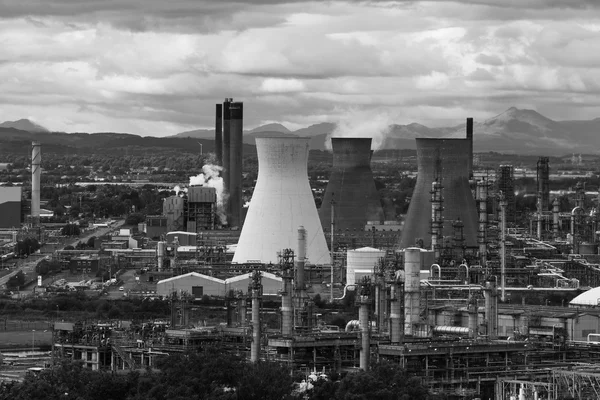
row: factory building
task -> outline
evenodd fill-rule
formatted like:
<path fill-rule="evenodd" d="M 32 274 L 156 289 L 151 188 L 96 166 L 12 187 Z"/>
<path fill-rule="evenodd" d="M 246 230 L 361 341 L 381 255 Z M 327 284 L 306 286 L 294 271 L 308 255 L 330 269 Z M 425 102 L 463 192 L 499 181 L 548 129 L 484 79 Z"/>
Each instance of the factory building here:
<path fill-rule="evenodd" d="M 21 212 L 22 188 L 17 186 L 10 187 L 6 186 L 0 186 L 0 228 L 20 228 L 21 224 Z"/>
<path fill-rule="evenodd" d="M 200 230 L 210 230 L 215 229 L 216 221 L 215 222 L 217 197 L 216 189 L 212 187 L 198 186 L 189 186 L 187 194 L 187 204 L 186 221 L 186 230 L 189 232 L 196 232 Z"/>
<path fill-rule="evenodd" d="M 375 185 L 370 165 L 371 157 L 371 138 L 331 138 L 333 154 L 333 165 L 319 214 L 322 225 L 324 231 L 331 231 L 332 223 L 335 230 L 353 230 L 364 231 L 368 222 L 379 224 L 383 223 L 384 215 L 380 197 Z M 332 222 L 332 213 L 334 217 Z"/>
<path fill-rule="evenodd" d="M 192 272 L 185 274 L 158 281 L 156 288 L 157 295 L 165 297 L 174 294 L 180 295 L 184 292 L 191 295 L 196 299 L 201 299 L 204 295 L 211 296 L 223 296 L 225 289 L 225 282 L 220 279 L 194 272 Z"/>
<path fill-rule="evenodd" d="M 265 263 L 278 263 L 278 256 L 284 249 L 295 248 L 298 226 L 304 226 L 307 233 L 307 262 L 314 264 L 324 264 L 329 262 L 330 257 L 308 179 L 307 166 L 309 146 L 309 138 L 287 137 L 262 137 L 256 138 L 259 168 L 257 181 L 236 251 L 233 258 L 234 263 L 258 262 Z"/>
<path fill-rule="evenodd" d="M 263 291 L 263 295 L 277 295 L 282 288 L 282 278 L 268 272 L 261 272 Z M 246 292 L 252 281 L 252 273 L 248 273 L 225 279 L 225 289 L 228 293 L 230 290 Z"/>
<path fill-rule="evenodd" d="M 464 246 L 475 246 L 477 242 L 478 218 L 475 201 L 471 192 L 469 181 L 470 153 L 471 139 L 440 139 L 416 138 L 418 171 L 417 181 L 409 206 L 400 243 L 400 248 L 406 248 L 414 245 L 421 241 L 424 248 L 429 248 L 437 242 L 439 246 L 445 238 L 461 241 Z M 432 204 L 437 201 L 437 210 L 440 211 L 435 222 L 432 217 Z M 460 228 L 458 232 L 456 226 Z"/>
<path fill-rule="evenodd" d="M 167 219 L 166 227 L 167 225 L 167 231 L 180 231 L 185 230 L 184 205 L 185 200 L 181 197 L 177 195 L 164 198 L 163 207 L 163 214 Z"/>

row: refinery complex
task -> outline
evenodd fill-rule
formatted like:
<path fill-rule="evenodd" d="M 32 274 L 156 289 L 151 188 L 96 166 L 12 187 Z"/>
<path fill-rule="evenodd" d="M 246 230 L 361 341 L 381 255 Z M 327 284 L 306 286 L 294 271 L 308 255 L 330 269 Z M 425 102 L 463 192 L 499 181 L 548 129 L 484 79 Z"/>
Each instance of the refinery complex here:
<path fill-rule="evenodd" d="M 573 189 L 573 210 L 560 210 L 558 199 L 550 193 L 550 158 L 540 155 L 536 172 L 536 209 L 527 214 L 530 221 L 519 224 L 515 193 L 515 167 L 506 164 L 481 172 L 474 163 L 473 144 L 477 139 L 472 118 L 467 118 L 463 138 L 416 138 L 417 179 L 406 214 L 400 221 L 385 212 L 372 172 L 372 137 L 330 137 L 333 163 L 321 205 L 317 207 L 307 174 L 311 138 L 282 134 L 256 137 L 258 174 L 249 204 L 243 204 L 243 103 L 229 98 L 216 106 L 214 165 L 206 167 L 217 174 L 165 198 L 161 215 L 149 215 L 139 227 L 151 241 L 141 241 L 123 228 L 97 250 L 56 250 L 51 256 L 78 274 L 83 269 L 92 274 L 111 262 L 143 270 L 142 280 L 153 285 L 154 290 L 128 289 L 128 296 L 169 300 L 172 314 L 169 321 L 56 321 L 52 331 L 52 357 L 81 360 L 91 369 L 119 370 L 151 368 L 160 357 L 218 343 L 224 350 L 245 355 L 249 361 L 274 360 L 292 371 L 343 372 L 369 369 L 371 362 L 385 360 L 401 365 L 433 391 L 458 399 L 557 399 L 569 395 L 576 399 L 600 398 L 600 211 L 597 193 L 590 195 L 581 184 Z M 40 226 L 41 143 L 32 143 L 31 213 L 27 229 Z M 225 321 L 215 325 L 196 323 L 191 317 L 195 302 L 207 297 L 223 302 Z M 339 304 L 353 304 L 354 314 L 342 327 L 329 323 Z M 2 198 L 9 198 L 14 188 L 2 188 Z"/>

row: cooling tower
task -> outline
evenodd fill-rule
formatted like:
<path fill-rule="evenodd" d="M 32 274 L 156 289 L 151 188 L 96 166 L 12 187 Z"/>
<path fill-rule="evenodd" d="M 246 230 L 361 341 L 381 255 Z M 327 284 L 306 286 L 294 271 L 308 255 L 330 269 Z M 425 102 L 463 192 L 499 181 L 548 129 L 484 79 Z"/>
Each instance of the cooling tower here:
<path fill-rule="evenodd" d="M 259 167 L 257 181 L 233 260 L 233 262 L 242 263 L 253 261 L 278 263 L 277 253 L 287 248 L 296 249 L 298 225 L 306 228 L 306 262 L 314 264 L 324 264 L 329 262 L 329 253 L 308 180 L 307 165 L 310 138 L 290 137 L 256 138 L 256 143 Z"/>
<path fill-rule="evenodd" d="M 335 230 L 353 229 L 364 231 L 367 221 L 374 221 L 383 222 L 384 216 L 380 198 L 375 185 L 370 165 L 371 153 L 371 138 L 332 138 L 333 160 L 333 166 L 329 181 L 319 213 L 320 219 L 324 230 L 330 230 L 332 209 L 331 204 L 333 198 L 334 202 Z"/>
<path fill-rule="evenodd" d="M 40 212 L 40 191 L 41 169 L 41 142 L 32 142 L 32 162 L 31 166 L 32 176 L 31 209 L 31 217 L 35 222 L 39 222 Z"/>
<path fill-rule="evenodd" d="M 241 227 L 242 223 L 242 170 L 243 148 L 243 102 L 234 102 L 229 105 L 230 127 L 230 146 L 229 169 L 228 178 L 229 176 L 229 214 L 230 212 L 229 225 L 232 227 Z"/>
<path fill-rule="evenodd" d="M 222 104 L 216 104 L 215 125 L 215 153 L 218 166 L 219 165 L 223 165 L 222 152 L 222 140 L 223 136 L 222 129 Z"/>
<path fill-rule="evenodd" d="M 413 247 L 418 239 L 422 239 L 425 248 L 429 248 L 431 244 L 431 215 L 432 211 L 431 194 L 432 183 L 437 179 L 442 185 L 442 213 L 443 223 L 442 236 L 449 237 L 454 234 L 452 224 L 455 220 L 460 219 L 464 225 L 463 234 L 465 246 L 476 246 L 477 240 L 478 219 L 475 201 L 471 193 L 469 183 L 469 160 L 471 139 L 444 139 L 416 138 L 418 171 L 417 181 L 406 217 L 399 248 Z"/>

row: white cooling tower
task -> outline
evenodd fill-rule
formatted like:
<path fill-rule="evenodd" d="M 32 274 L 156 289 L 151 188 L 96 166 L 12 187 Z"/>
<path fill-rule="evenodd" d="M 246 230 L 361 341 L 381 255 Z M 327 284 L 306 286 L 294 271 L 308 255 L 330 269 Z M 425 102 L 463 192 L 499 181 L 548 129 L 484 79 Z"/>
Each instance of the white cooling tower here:
<path fill-rule="evenodd" d="M 258 177 L 234 257 L 232 262 L 241 263 L 251 262 L 274 263 L 279 262 L 277 254 L 287 248 L 296 250 L 297 245 L 298 227 L 303 225 L 306 230 L 306 252 L 307 262 L 313 264 L 328 264 L 330 258 L 326 242 L 309 183 L 307 169 L 309 146 L 309 139 L 296 137 L 265 137 L 256 139 L 256 143 L 259 165 Z"/>

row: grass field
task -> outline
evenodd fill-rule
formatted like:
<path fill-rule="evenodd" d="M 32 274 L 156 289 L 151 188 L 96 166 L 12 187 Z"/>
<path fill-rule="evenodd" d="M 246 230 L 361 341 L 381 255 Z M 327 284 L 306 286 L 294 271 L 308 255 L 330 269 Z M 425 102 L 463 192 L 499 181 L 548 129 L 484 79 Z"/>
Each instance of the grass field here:
<path fill-rule="evenodd" d="M 30 330 L 28 331 L 10 331 L 0 332 L 0 348 L 24 348 L 31 347 L 35 338 L 35 347 L 43 345 L 51 345 L 52 333 L 50 330 L 42 331 L 37 330 L 34 332 Z"/>

